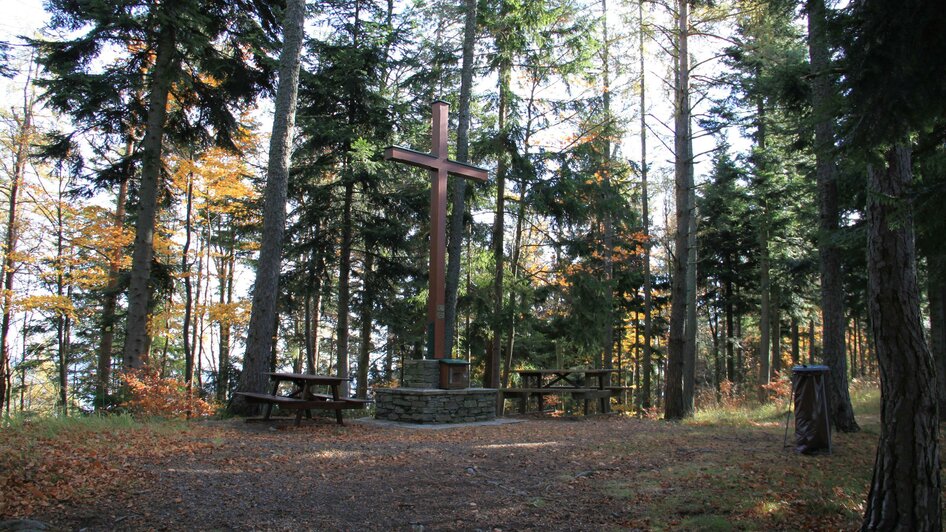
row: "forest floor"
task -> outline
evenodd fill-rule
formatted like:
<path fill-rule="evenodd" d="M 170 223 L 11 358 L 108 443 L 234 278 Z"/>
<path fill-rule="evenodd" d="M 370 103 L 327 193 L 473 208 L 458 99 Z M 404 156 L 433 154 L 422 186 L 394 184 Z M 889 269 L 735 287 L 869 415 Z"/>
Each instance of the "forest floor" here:
<path fill-rule="evenodd" d="M 329 419 L 276 427 L 234 419 L 191 423 L 87 422 L 22 425 L 0 433 L 0 516 L 35 518 L 58 529 L 381 530 L 845 530 L 858 528 L 868 487 L 879 428 L 875 405 L 857 406 L 861 433 L 834 435 L 832 455 L 802 456 L 783 446 L 784 420 L 773 407 L 759 414 L 720 409 L 682 424 L 614 415 L 586 417 L 528 416 L 521 423 L 431 431 L 388 428 L 352 423 L 339 427 Z"/>

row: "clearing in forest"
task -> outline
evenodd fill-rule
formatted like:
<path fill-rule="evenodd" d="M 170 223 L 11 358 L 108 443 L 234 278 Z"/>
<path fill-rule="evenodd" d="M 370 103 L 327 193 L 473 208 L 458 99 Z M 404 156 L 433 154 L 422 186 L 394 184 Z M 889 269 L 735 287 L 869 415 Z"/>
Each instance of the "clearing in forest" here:
<path fill-rule="evenodd" d="M 725 412 L 682 424 L 614 415 L 570 418 L 526 417 L 522 423 L 432 431 L 383 428 L 352 423 L 339 427 L 329 420 L 310 422 L 299 428 L 245 423 L 238 419 L 181 424 L 123 422 L 71 422 L 62 426 L 25 424 L 0 434 L 3 517 L 32 517 L 61 528 L 96 530 L 133 529 L 314 529 L 513 530 L 692 529 L 696 530 L 855 529 L 860 524 L 878 432 L 876 414 L 859 415 L 865 430 L 855 434 L 835 434 L 833 455 L 807 457 L 783 448 L 783 419 L 774 415 L 747 417 Z"/>

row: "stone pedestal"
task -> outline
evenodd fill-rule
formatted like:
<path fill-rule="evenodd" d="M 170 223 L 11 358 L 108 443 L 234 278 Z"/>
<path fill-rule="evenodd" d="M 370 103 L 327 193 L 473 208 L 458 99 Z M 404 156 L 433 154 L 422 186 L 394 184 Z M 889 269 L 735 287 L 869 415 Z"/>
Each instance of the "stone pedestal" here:
<path fill-rule="evenodd" d="M 477 388 L 441 389 L 441 370 L 443 365 L 440 360 L 405 360 L 404 365 L 402 388 L 375 388 L 376 419 L 412 423 L 458 423 L 495 420 L 498 390 L 494 389 Z"/>
<path fill-rule="evenodd" d="M 497 389 L 472 388 L 455 390 L 430 388 L 375 388 L 376 419 L 412 423 L 460 423 L 494 420 L 496 415 Z"/>

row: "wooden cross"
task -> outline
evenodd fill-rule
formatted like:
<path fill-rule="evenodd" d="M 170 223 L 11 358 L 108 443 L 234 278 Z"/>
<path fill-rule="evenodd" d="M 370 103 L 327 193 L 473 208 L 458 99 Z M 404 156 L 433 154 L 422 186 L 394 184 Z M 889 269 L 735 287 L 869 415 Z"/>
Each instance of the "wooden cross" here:
<path fill-rule="evenodd" d="M 483 182 L 487 180 L 487 170 L 448 159 L 448 151 L 447 144 L 448 104 L 442 101 L 435 101 L 432 105 L 432 153 L 428 154 L 400 147 L 387 147 L 384 152 L 384 159 L 400 162 L 430 171 L 431 185 L 429 273 L 429 288 L 427 314 L 428 356 L 432 353 L 434 359 L 450 358 L 449 353 L 445 353 L 445 282 L 447 175 L 451 174 Z"/>

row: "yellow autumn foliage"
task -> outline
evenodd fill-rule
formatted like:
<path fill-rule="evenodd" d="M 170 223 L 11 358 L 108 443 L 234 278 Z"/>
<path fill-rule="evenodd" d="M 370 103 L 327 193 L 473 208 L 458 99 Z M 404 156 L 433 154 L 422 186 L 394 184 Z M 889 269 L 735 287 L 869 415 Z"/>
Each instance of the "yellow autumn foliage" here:
<path fill-rule="evenodd" d="M 75 221 L 76 226 L 72 240 L 73 245 L 99 256 L 103 262 L 103 268 L 107 268 L 109 264 L 117 259 L 119 268 L 125 269 L 130 266 L 131 256 L 120 252 L 130 246 L 134 239 L 134 228 L 116 225 L 114 219 L 114 213 L 100 206 L 87 206 L 80 210 Z"/>
<path fill-rule="evenodd" d="M 109 274 L 107 269 L 98 265 L 92 264 L 84 264 L 76 268 L 71 269 L 69 273 L 69 279 L 72 285 L 83 290 L 100 290 L 104 289 L 108 286 L 109 278 Z"/>
<path fill-rule="evenodd" d="M 20 310 L 27 311 L 32 310 L 50 312 L 58 315 L 59 314 L 71 317 L 75 317 L 75 309 L 72 301 L 69 297 L 50 294 L 43 294 L 39 295 L 32 295 L 14 299 L 14 306 Z"/>
<path fill-rule="evenodd" d="M 238 218 L 247 216 L 246 201 L 256 197 L 256 191 L 247 182 L 245 178 L 250 172 L 242 157 L 221 148 L 215 147 L 208 150 L 195 159 L 176 157 L 172 159 L 172 184 L 182 195 L 186 194 L 189 184 L 192 184 L 193 204 L 194 211 L 217 214 L 228 214 Z"/>
<path fill-rule="evenodd" d="M 247 300 L 230 303 L 216 303 L 208 306 L 209 316 L 212 321 L 230 325 L 245 325 L 249 323 L 250 308 L 251 302 Z"/>

